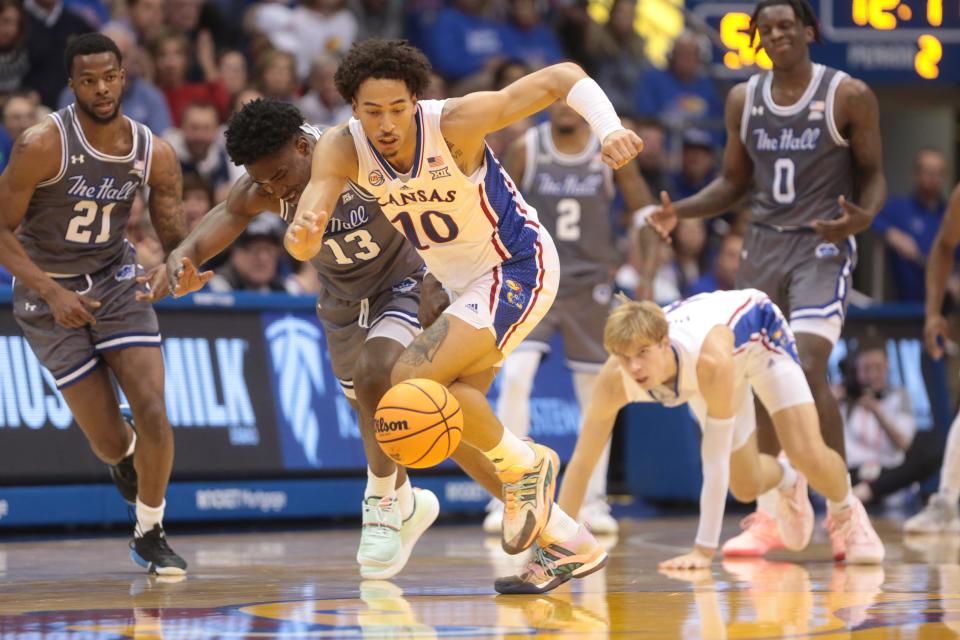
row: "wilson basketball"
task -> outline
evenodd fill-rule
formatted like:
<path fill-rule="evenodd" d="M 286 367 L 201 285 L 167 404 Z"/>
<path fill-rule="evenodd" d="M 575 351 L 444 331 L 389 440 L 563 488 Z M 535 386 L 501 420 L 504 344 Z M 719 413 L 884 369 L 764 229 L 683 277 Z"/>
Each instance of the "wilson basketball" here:
<path fill-rule="evenodd" d="M 382 450 L 397 463 L 408 467 L 419 468 L 431 467 L 445 460 L 460 444 L 463 425 L 463 415 L 458 400 L 442 385 L 430 379 L 410 379 L 395 385 L 381 399 L 375 417 L 375 428 L 376 438 Z"/>

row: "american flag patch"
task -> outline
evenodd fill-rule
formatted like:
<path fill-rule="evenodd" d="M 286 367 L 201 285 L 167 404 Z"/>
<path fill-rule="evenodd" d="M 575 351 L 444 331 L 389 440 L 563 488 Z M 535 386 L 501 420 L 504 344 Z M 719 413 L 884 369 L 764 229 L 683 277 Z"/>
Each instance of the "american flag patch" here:
<path fill-rule="evenodd" d="M 810 104 L 810 111 L 825 111 L 825 101 L 821 100 L 816 101 L 812 101 Z"/>
<path fill-rule="evenodd" d="M 442 157 L 438 156 L 431 156 L 427 158 L 428 166 L 432 168 L 438 168 L 444 165 Z"/>

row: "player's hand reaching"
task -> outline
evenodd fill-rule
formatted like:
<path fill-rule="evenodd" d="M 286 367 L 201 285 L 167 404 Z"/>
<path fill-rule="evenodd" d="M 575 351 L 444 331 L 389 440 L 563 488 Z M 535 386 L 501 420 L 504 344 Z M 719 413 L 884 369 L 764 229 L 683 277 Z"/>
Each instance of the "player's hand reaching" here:
<path fill-rule="evenodd" d="M 175 254 L 170 256 L 166 268 L 168 279 L 168 287 L 174 297 L 178 298 L 201 289 L 214 275 L 213 271 L 199 271 L 190 258 L 186 257 L 181 257 L 178 265 Z"/>
<path fill-rule="evenodd" d="M 316 213 L 311 211 L 298 212 L 294 220 L 289 226 L 284 237 L 284 247 L 291 256 L 300 261 L 307 261 L 313 258 L 321 249 L 323 233 L 328 217 L 325 212 Z"/>
<path fill-rule="evenodd" d="M 601 154 L 603 161 L 613 169 L 618 169 L 626 164 L 638 155 L 643 149 L 643 141 L 636 133 L 628 129 L 620 129 L 607 135 L 602 143 Z"/>
<path fill-rule="evenodd" d="M 923 332 L 925 346 L 928 353 L 933 359 L 938 360 L 943 357 L 944 346 L 947 340 L 947 334 L 948 328 L 947 321 L 943 315 L 939 314 L 926 316 Z"/>
<path fill-rule="evenodd" d="M 667 192 L 661 191 L 660 196 L 661 206 L 649 205 L 654 207 L 646 216 L 646 223 L 652 227 L 660 236 L 663 241 L 670 242 L 670 234 L 677 225 L 678 221 L 678 216 L 675 208 Z"/>
<path fill-rule="evenodd" d="M 96 320 L 90 310 L 99 308 L 101 303 L 82 294 L 58 286 L 52 295 L 45 299 L 57 323 L 68 328 L 78 328 L 88 325 L 96 325 Z"/>
<path fill-rule="evenodd" d="M 659 563 L 659 569 L 666 570 L 677 570 L 700 569 L 709 568 L 712 564 L 713 557 L 715 550 L 709 549 L 698 545 L 690 552 Z"/>
<path fill-rule="evenodd" d="M 433 275 L 428 273 L 422 280 L 420 302 L 418 312 L 418 320 L 424 330 L 435 322 L 450 303 L 449 296 L 440 283 Z"/>
<path fill-rule="evenodd" d="M 145 291 L 136 290 L 135 297 L 137 301 L 145 301 L 154 302 L 162 299 L 169 294 L 168 280 L 166 264 L 162 263 L 151 269 L 145 274 L 136 278 L 137 282 L 145 286 Z"/>
<path fill-rule="evenodd" d="M 831 220 L 816 220 L 812 224 L 814 230 L 829 242 L 836 243 L 842 242 L 848 237 L 869 228 L 873 217 L 864 209 L 855 204 L 848 201 L 841 195 L 838 199 L 838 203 L 841 209 L 841 214 L 838 218 Z"/>

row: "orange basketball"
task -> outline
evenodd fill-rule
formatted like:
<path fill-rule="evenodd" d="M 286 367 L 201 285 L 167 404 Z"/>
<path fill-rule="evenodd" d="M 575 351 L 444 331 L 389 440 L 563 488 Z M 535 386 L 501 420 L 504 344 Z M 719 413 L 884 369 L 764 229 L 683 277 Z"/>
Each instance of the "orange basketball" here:
<path fill-rule="evenodd" d="M 430 379 L 412 379 L 396 384 L 382 397 L 375 415 L 375 428 L 376 438 L 382 450 L 397 463 L 407 467 L 422 468 L 434 466 L 447 458 L 460 444 L 463 425 L 463 415 L 458 400 L 442 385 Z"/>

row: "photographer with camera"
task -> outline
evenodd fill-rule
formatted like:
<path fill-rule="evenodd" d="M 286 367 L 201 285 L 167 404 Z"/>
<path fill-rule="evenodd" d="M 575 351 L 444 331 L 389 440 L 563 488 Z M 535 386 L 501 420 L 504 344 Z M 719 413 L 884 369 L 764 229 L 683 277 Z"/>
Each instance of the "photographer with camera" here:
<path fill-rule="evenodd" d="M 850 470 L 854 494 L 865 503 L 879 500 L 928 477 L 938 464 L 941 451 L 932 431 L 917 431 L 915 419 L 906 390 L 889 386 L 889 364 L 884 340 L 867 338 L 859 341 L 858 349 L 848 361 L 850 365 L 845 372 L 840 403 L 844 424 L 848 466 Z"/>

